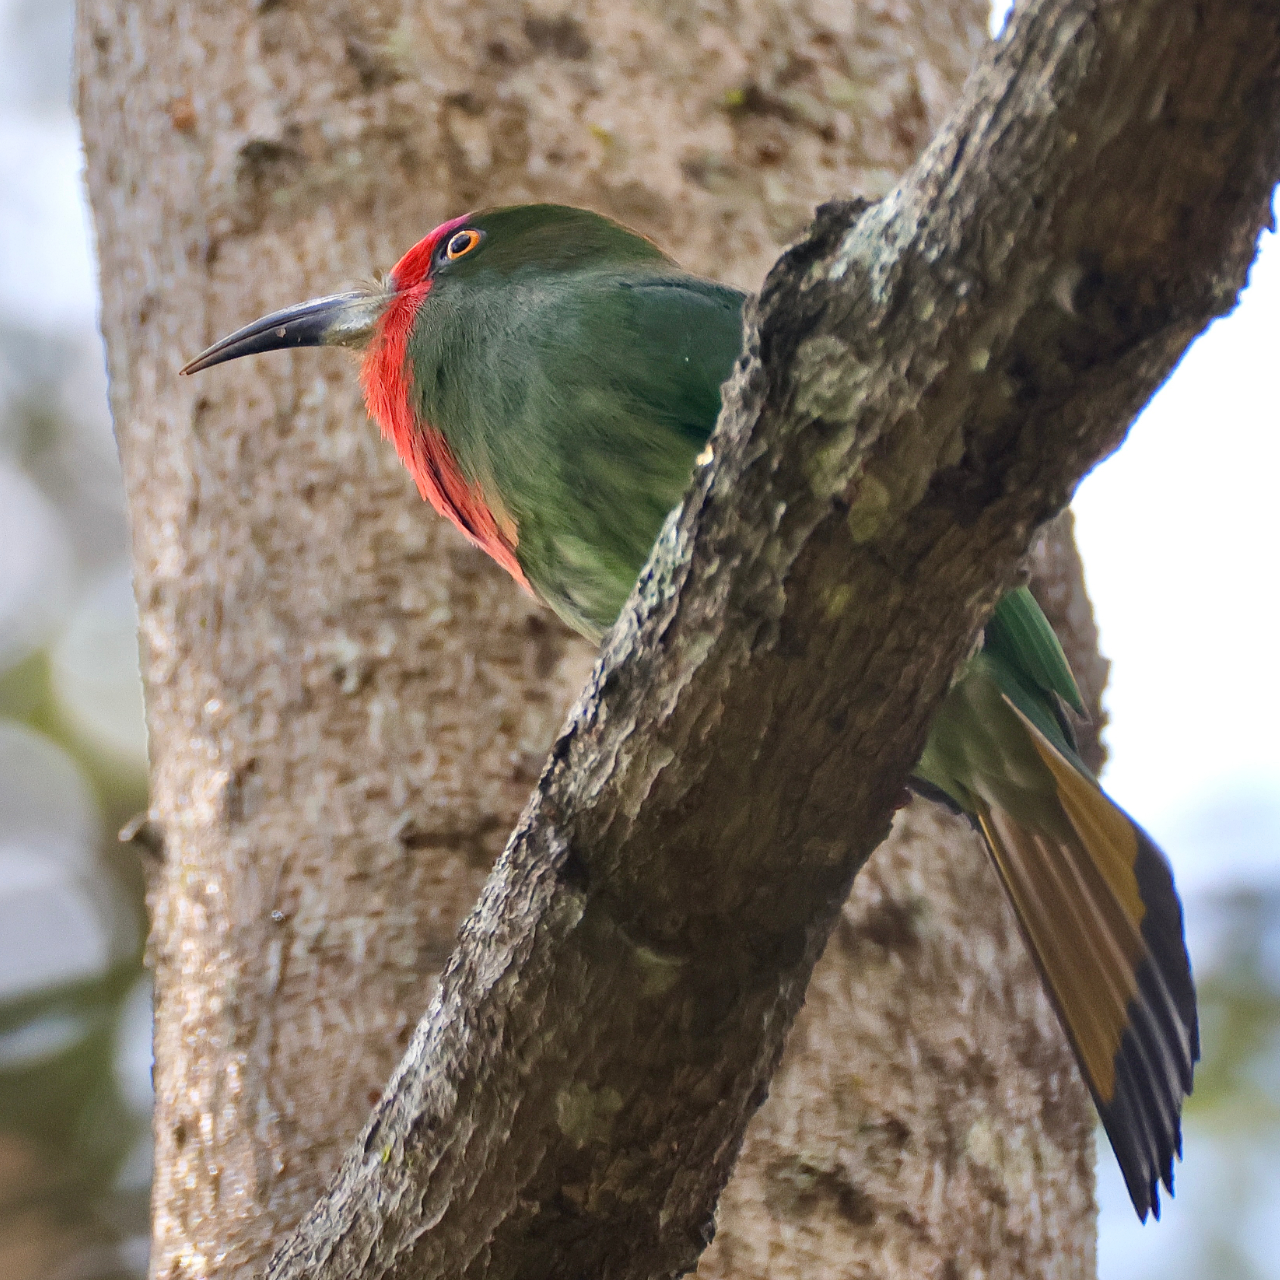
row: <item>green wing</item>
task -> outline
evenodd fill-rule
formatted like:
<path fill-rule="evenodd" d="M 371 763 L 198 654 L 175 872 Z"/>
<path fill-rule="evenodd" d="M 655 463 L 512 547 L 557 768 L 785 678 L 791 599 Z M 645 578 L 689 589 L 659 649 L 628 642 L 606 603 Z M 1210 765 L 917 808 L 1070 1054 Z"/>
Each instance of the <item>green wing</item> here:
<path fill-rule="evenodd" d="M 984 650 L 1001 655 L 1018 668 L 1023 677 L 1039 689 L 1058 695 L 1080 714 L 1085 712 L 1080 693 L 1058 638 L 1029 590 L 1020 586 L 1002 598 L 988 623 L 984 637 Z"/>
<path fill-rule="evenodd" d="M 695 453 L 703 447 L 715 424 L 721 405 L 721 386 L 728 377 L 742 346 L 741 293 L 691 276 L 620 282 L 635 343 L 628 353 L 627 368 L 620 380 L 651 419 L 683 435 Z"/>
<path fill-rule="evenodd" d="M 489 296 L 478 277 L 463 304 L 477 319 L 469 341 L 451 330 L 453 391 L 432 391 L 423 416 L 441 426 L 467 475 L 498 497 L 518 530 L 517 558 L 535 591 L 572 627 L 595 639 L 611 626 L 643 566 L 666 516 L 684 494 L 719 411 L 721 385 L 732 369 L 741 346 L 741 293 L 658 264 L 644 263 L 626 270 L 594 270 L 514 279 Z"/>
<path fill-rule="evenodd" d="M 1083 771 L 1084 767 L 1077 757 L 1074 733 L 1057 700 L 1084 716 L 1083 700 L 1060 643 L 1031 592 L 1024 585 L 1008 593 L 999 601 L 986 627 L 982 651 L 991 661 L 991 668 L 1003 692 L 1059 749 L 1064 751 Z"/>

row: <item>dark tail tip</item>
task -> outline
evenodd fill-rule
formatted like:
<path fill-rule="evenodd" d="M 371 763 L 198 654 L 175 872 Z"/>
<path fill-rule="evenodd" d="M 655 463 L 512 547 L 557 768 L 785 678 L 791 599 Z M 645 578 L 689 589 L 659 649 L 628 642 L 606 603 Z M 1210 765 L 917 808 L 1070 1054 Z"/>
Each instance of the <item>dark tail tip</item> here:
<path fill-rule="evenodd" d="M 1139 991 L 1128 1007 L 1128 1024 L 1115 1057 L 1115 1088 L 1111 1100 L 1096 1099 L 1099 1113 L 1120 1165 L 1135 1210 L 1144 1222 L 1148 1213 L 1160 1218 L 1159 1185 L 1173 1194 L 1173 1158 L 1182 1154 L 1181 1114 L 1183 1101 L 1192 1091 L 1194 1067 L 1200 1052 L 1198 1019 L 1193 978 L 1185 941 L 1182 910 L 1167 861 L 1149 837 L 1134 823 L 1139 845 L 1134 870 L 1145 910 L 1141 931 L 1149 952 L 1134 972 Z"/>

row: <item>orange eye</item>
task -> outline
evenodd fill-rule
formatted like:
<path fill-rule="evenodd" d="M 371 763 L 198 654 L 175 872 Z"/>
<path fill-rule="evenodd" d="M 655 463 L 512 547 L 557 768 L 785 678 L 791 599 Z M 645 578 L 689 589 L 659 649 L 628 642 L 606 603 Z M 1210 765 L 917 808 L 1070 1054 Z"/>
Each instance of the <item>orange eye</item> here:
<path fill-rule="evenodd" d="M 481 233 L 474 229 L 467 229 L 456 232 L 447 243 L 444 256 L 447 261 L 453 261 L 474 250 L 479 244 L 482 238 Z"/>

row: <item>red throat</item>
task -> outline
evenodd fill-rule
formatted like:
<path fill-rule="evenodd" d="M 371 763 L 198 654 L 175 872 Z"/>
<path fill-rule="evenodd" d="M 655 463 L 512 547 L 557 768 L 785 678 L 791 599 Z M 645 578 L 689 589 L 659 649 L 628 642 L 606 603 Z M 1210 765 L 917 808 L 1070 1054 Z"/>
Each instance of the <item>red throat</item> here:
<path fill-rule="evenodd" d="M 422 496 L 529 591 L 529 585 L 514 553 L 517 540 L 515 524 L 507 518 L 502 528 L 479 486 L 467 481 L 442 433 L 416 416 L 413 407 L 413 370 L 407 359 L 408 340 L 417 314 L 431 287 L 429 268 L 437 245 L 466 222 L 465 216 L 443 224 L 407 252 L 391 272 L 396 292 L 380 320 L 363 360 L 360 379 L 368 412 L 378 423 L 414 479 Z"/>

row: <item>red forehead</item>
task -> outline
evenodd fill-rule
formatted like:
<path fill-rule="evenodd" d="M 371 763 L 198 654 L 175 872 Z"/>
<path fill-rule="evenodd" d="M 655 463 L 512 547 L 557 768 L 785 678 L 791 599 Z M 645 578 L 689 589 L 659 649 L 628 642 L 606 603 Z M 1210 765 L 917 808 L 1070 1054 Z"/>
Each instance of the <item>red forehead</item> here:
<path fill-rule="evenodd" d="M 471 215 L 467 214 L 453 219 L 440 225 L 406 252 L 393 268 L 391 276 L 397 290 L 410 289 L 424 281 L 429 273 L 433 256 L 439 244 L 453 232 L 467 223 Z"/>

